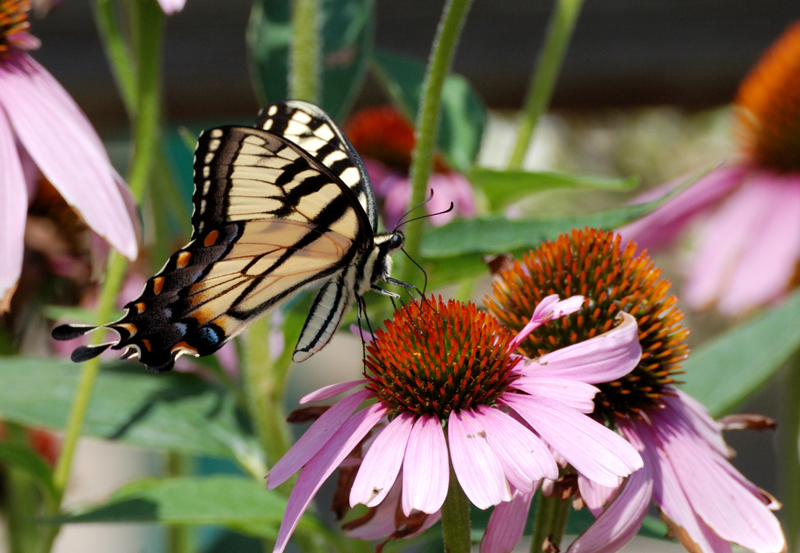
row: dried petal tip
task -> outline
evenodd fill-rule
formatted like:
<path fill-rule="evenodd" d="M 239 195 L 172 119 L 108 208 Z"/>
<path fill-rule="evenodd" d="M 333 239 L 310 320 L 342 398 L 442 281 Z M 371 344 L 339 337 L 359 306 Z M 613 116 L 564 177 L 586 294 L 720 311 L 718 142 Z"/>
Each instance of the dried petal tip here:
<path fill-rule="evenodd" d="M 595 398 L 595 413 L 610 420 L 617 416 L 635 416 L 644 408 L 658 404 L 665 387 L 674 383 L 674 377 L 689 352 L 684 341 L 689 332 L 679 325 L 684 315 L 675 308 L 677 298 L 667 295 L 670 283 L 659 279 L 660 274 L 646 254 L 636 254 L 636 244 L 630 243 L 623 248 L 617 234 L 588 228 L 561 235 L 555 242 L 547 242 L 528 254 L 511 269 L 500 273 L 493 286 L 492 295 L 486 299 L 486 305 L 508 328 L 517 331 L 525 326 L 534 308 L 547 296 L 555 294 L 561 297 L 584 295 L 582 310 L 546 323 L 519 345 L 519 350 L 528 357 L 534 358 L 589 339 L 608 331 L 620 322 L 619 312 L 627 312 L 637 319 L 642 358 L 636 368 L 622 379 L 599 385 L 601 392 Z"/>
<path fill-rule="evenodd" d="M 739 108 L 738 119 L 746 153 L 764 168 L 786 171 L 800 171 L 800 21 L 789 27 L 784 33 L 766 52 L 740 85 L 735 102 Z"/>
<path fill-rule="evenodd" d="M 376 331 L 376 340 L 368 345 L 367 371 L 368 387 L 380 400 L 397 414 L 407 412 L 417 415 L 437 415 L 441 421 L 447 419 L 451 411 L 473 408 L 479 405 L 492 405 L 511 383 L 510 371 L 517 361 L 510 355 L 508 346 L 512 335 L 493 317 L 485 311 L 479 311 L 475 305 L 432 299 L 413 303 L 395 312 L 394 318 L 386 323 L 386 329 Z"/>

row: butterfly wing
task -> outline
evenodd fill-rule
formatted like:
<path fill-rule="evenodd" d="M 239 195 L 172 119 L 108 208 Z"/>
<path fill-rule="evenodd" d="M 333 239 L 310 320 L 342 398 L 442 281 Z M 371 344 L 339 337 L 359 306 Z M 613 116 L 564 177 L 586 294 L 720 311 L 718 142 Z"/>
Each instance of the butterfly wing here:
<path fill-rule="evenodd" d="M 127 316 L 107 326 L 120 334 L 119 340 L 109 345 L 115 349 L 124 349 L 158 373 L 170 369 L 179 354 L 207 355 L 217 350 L 260 314 L 299 289 L 316 281 L 345 282 L 337 276 L 348 271 L 355 257 L 371 246 L 372 232 L 366 214 L 349 189 L 330 170 L 291 142 L 262 130 L 245 127 L 221 127 L 201 134 L 195 155 L 195 185 L 192 242 L 173 255 L 161 271 L 148 281 L 141 296 L 126 306 Z M 81 360 L 97 353 L 90 348 L 75 350 Z M 343 312 L 337 303 L 337 322 Z"/>
<path fill-rule="evenodd" d="M 378 212 L 374 195 L 367 172 L 362 161 L 349 141 L 329 116 L 319 106 L 298 100 L 288 100 L 273 104 L 262 109 L 258 116 L 256 126 L 286 138 L 299 146 L 319 163 L 327 167 L 351 190 L 366 213 L 373 233 L 377 232 L 378 220 Z"/>

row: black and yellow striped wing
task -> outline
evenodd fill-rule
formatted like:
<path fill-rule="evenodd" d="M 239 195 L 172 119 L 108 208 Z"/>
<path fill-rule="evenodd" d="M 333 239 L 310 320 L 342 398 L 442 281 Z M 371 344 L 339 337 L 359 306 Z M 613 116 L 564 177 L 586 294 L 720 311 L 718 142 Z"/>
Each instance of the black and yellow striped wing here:
<path fill-rule="evenodd" d="M 72 358 L 77 361 L 90 358 L 108 347 L 127 350 L 125 356 L 135 355 L 153 371 L 162 372 L 170 369 L 180 354 L 203 355 L 212 354 L 259 315 L 308 284 L 328 281 L 315 303 L 298 347 L 304 358 L 323 347 L 356 294 L 354 289 L 358 270 L 373 248 L 374 226 L 364 206 L 373 205 L 372 192 L 360 166 L 319 162 L 319 158 L 332 160 L 347 142 L 334 133 L 331 153 L 320 146 L 309 151 L 279 134 L 251 127 L 217 127 L 201 134 L 195 154 L 195 185 L 192 241 L 173 255 L 159 273 L 150 279 L 140 297 L 126 305 L 127 313 L 121 320 L 105 326 L 118 332 L 120 340 L 100 346 L 78 348 Z M 69 339 L 94 328 L 63 325 L 53 331 L 57 339 Z M 362 187 L 368 199 L 363 204 L 357 195 Z M 325 115 L 325 126 L 335 127 Z"/>

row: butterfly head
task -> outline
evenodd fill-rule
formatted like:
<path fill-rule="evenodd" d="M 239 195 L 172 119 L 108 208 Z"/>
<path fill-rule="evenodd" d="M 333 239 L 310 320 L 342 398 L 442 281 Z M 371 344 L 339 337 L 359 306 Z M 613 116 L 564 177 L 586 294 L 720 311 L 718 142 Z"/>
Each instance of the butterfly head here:
<path fill-rule="evenodd" d="M 385 280 L 390 276 L 392 265 L 392 260 L 391 255 L 398 250 L 404 245 L 404 236 L 401 231 L 397 230 L 390 233 L 380 234 L 375 236 L 372 267 L 370 282 L 373 284 L 381 280 Z"/>

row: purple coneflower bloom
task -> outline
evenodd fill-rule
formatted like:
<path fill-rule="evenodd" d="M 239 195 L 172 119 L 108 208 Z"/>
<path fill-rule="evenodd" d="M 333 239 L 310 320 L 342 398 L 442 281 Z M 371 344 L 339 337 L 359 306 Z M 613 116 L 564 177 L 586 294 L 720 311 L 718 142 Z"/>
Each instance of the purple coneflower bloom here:
<path fill-rule="evenodd" d="M 542 478 L 556 478 L 559 471 L 548 444 L 595 483 L 610 486 L 642 466 L 641 460 L 627 441 L 584 414 L 592 410 L 597 383 L 621 377 L 637 364 L 641 355 L 634 318 L 621 313 L 621 324 L 611 332 L 531 361 L 512 352 L 539 325 L 579 310 L 584 298 L 577 296 L 560 302 L 557 296 L 544 297 L 516 337 L 504 329 L 494 317 L 470 304 L 439 301 L 414 303 L 398 311 L 369 345 L 364 379 L 323 388 L 303 398 L 302 402 L 324 400 L 363 384 L 366 388 L 345 397 L 325 412 L 269 473 L 268 488 L 276 487 L 302 468 L 276 541 L 275 551 L 283 551 L 294 528 L 322 483 L 377 426 L 383 428 L 374 434 L 353 482 L 348 502 L 374 507 L 384 502 L 401 479 L 400 503 L 404 516 L 417 512 L 434 514 L 441 508 L 449 490 L 450 466 L 468 499 L 481 510 L 511 500 L 513 489 L 531 493 Z M 360 404 L 372 400 L 372 405 L 358 411 Z"/>
<path fill-rule="evenodd" d="M 83 219 L 89 227 L 129 259 L 137 257 L 137 246 L 133 202 L 124 184 L 111 165 L 101 142 L 88 120 L 68 94 L 49 73 L 24 51 L 38 46 L 38 40 L 28 33 L 27 14 L 31 7 L 28 0 L 1 0 L 0 8 L 0 210 L 0 301 L 0 311 L 7 307 L 21 271 L 27 208 L 34 193 L 39 171 L 56 188 L 64 199 Z"/>
<path fill-rule="evenodd" d="M 376 198 L 381 206 L 384 223 L 387 228 L 393 228 L 408 209 L 412 194 L 409 171 L 415 140 L 413 128 L 397 110 L 390 106 L 364 108 L 349 119 L 345 130 L 349 139 L 362 157 L 371 181 Z M 433 226 L 442 226 L 457 216 L 472 217 L 476 215 L 474 192 L 470 183 L 462 174 L 451 170 L 440 156 L 435 156 L 434 169 L 427 186 L 434 192 L 433 198 L 425 206 L 428 214 L 439 214 L 429 220 Z M 442 213 L 448 209 L 452 201 L 453 211 Z"/>
<path fill-rule="evenodd" d="M 687 279 L 682 300 L 696 310 L 714 305 L 722 314 L 737 315 L 780 298 L 792 284 L 800 257 L 800 113 L 800 23 L 796 23 L 768 50 L 740 86 L 735 103 L 734 113 L 742 141 L 743 158 L 738 162 L 720 167 L 656 210 L 639 220 L 618 230 L 624 239 L 633 239 L 643 247 L 652 249 L 670 242 L 686 224 L 700 214 L 707 214 L 706 220 L 700 224 L 700 235 L 686 269 Z M 642 202 L 655 198 L 676 185 L 669 183 L 639 198 Z"/>
<path fill-rule="evenodd" d="M 636 254 L 636 245 L 632 243 L 621 249 L 619 234 L 588 229 L 546 243 L 500 274 L 486 306 L 511 329 L 522 328 L 525 309 L 549 293 L 569 294 L 576 289 L 585 295 L 584 310 L 567 318 L 547 324 L 522 342 L 519 350 L 527 356 L 547 355 L 550 350 L 579 342 L 612 324 L 617 313 L 623 309 L 637 319 L 642 358 L 633 371 L 619 379 L 597 385 L 601 392 L 595 395 L 593 417 L 618 430 L 642 455 L 645 468 L 630 475 L 624 482 L 608 484 L 588 481 L 577 466 L 579 496 L 598 520 L 569 547 L 569 552 L 609 552 L 618 550 L 635 536 L 651 503 L 655 503 L 672 532 L 688 550 L 715 553 L 730 552 L 731 542 L 761 553 L 778 553 L 787 547 L 781 528 L 771 510 L 779 507 L 773 499 L 744 478 L 727 460 L 730 453 L 720 433 L 721 427 L 696 400 L 678 390 L 673 378 L 689 351 L 684 341 L 689 332 L 679 324 L 684 315 L 675 308 L 676 298 L 667 296 L 669 286 L 645 254 Z M 532 497 L 524 492 L 496 508 L 486 532 L 482 549 L 483 553 L 506 553 L 520 539 Z"/>

